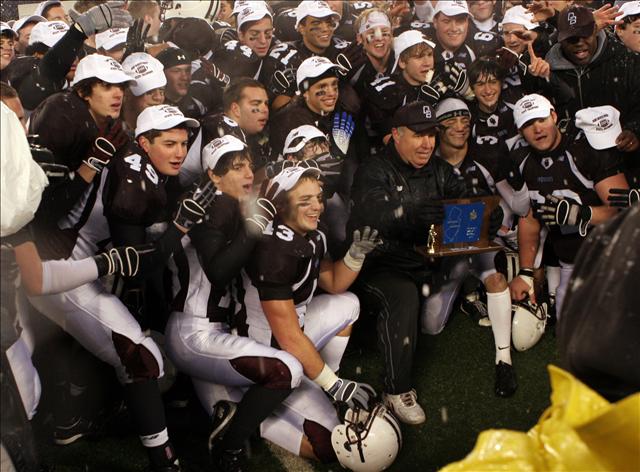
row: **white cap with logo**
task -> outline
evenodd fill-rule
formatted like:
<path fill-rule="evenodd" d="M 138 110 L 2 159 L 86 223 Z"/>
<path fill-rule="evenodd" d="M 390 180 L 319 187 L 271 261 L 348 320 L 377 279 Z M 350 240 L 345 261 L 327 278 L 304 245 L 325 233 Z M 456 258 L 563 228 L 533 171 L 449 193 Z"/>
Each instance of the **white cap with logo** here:
<path fill-rule="evenodd" d="M 157 88 L 166 86 L 167 81 L 162 63 L 152 56 L 143 52 L 138 52 L 130 55 L 123 61 L 122 66 L 124 71 L 129 75 L 135 79 L 136 83 L 130 85 L 130 89 L 134 96 L 140 96 L 148 92 Z"/>
<path fill-rule="evenodd" d="M 106 51 L 109 51 L 117 47 L 117 46 L 126 44 L 127 40 L 127 35 L 130 28 L 112 28 L 104 31 L 95 35 L 95 39 L 96 49 L 102 48 Z"/>
<path fill-rule="evenodd" d="M 297 28 L 302 20 L 308 16 L 318 18 L 322 18 L 334 16 L 339 20 L 342 16 L 331 9 L 329 5 L 326 1 L 310 0 L 302 0 L 296 9 L 296 19 L 295 28 Z"/>
<path fill-rule="evenodd" d="M 296 167 L 287 167 L 273 177 L 270 181 L 267 190 L 269 194 L 272 187 L 277 184 L 277 188 L 272 197 L 275 201 L 281 193 L 286 192 L 294 188 L 303 175 L 313 176 L 315 178 L 319 180 L 321 176 L 321 170 L 314 168 Z"/>
<path fill-rule="evenodd" d="M 297 69 L 296 76 L 296 82 L 299 90 L 302 90 L 301 86 L 304 81 L 308 79 L 313 79 L 321 76 L 331 69 L 343 69 L 343 67 L 330 61 L 330 60 L 325 57 L 319 56 L 313 56 L 304 60 Z"/>
<path fill-rule="evenodd" d="M 240 10 L 239 10 L 236 22 L 237 24 L 237 30 L 240 31 L 242 25 L 247 22 L 256 21 L 260 20 L 267 16 L 272 19 L 273 17 L 265 2 L 261 1 L 255 1 L 247 3 L 251 3 Z"/>
<path fill-rule="evenodd" d="M 539 23 L 535 22 L 534 14 L 530 12 L 521 5 L 517 5 L 506 10 L 503 18 L 500 24 L 501 26 L 505 24 L 515 24 L 524 26 L 528 30 L 532 30 L 540 26 Z"/>
<path fill-rule="evenodd" d="M 110 57 L 94 53 L 85 57 L 79 61 L 71 87 L 83 80 L 90 78 L 97 78 L 109 84 L 116 84 L 128 82 L 135 82 L 135 79 L 126 73 L 123 69 L 120 63 Z"/>
<path fill-rule="evenodd" d="M 447 16 L 455 16 L 463 14 L 470 15 L 469 11 L 468 6 L 466 1 L 460 0 L 441 0 L 436 3 L 433 14 L 434 18 L 438 13 L 442 13 Z"/>
<path fill-rule="evenodd" d="M 610 148 L 616 146 L 616 140 L 622 132 L 622 129 L 619 118 L 621 113 L 615 108 L 607 105 L 603 106 L 586 108 L 578 111 L 575 116 L 575 125 L 583 131 L 590 145 L 595 149 L 600 150 Z"/>
<path fill-rule="evenodd" d="M 185 117 L 181 111 L 176 107 L 164 104 L 145 108 L 140 114 L 137 119 L 135 134 L 136 138 L 142 134 L 152 130 L 168 130 L 176 127 L 182 124 L 190 128 L 196 128 L 200 126 L 198 121 L 194 119 Z"/>
<path fill-rule="evenodd" d="M 46 22 L 47 20 L 43 17 L 39 15 L 30 15 L 22 18 L 16 21 L 13 25 L 13 30 L 17 33 L 27 24 L 33 22 L 37 23 L 40 22 Z"/>
<path fill-rule="evenodd" d="M 555 108 L 546 97 L 538 94 L 531 94 L 525 96 L 518 100 L 514 106 L 514 120 L 518 129 L 522 128 L 527 122 L 534 119 L 547 118 Z"/>
<path fill-rule="evenodd" d="M 326 135 L 316 127 L 311 125 L 302 125 L 290 131 L 286 138 L 283 150 L 283 155 L 299 152 L 311 139 L 322 137 L 326 139 Z"/>
<path fill-rule="evenodd" d="M 47 47 L 52 47 L 66 34 L 70 27 L 65 23 L 61 21 L 47 21 L 43 22 L 40 22 L 35 25 L 31 31 L 29 39 L 29 46 L 39 42 L 44 43 Z"/>
<path fill-rule="evenodd" d="M 434 49 L 436 45 L 431 41 L 427 39 L 422 32 L 415 30 L 410 30 L 402 33 L 393 39 L 393 45 L 395 57 L 395 62 L 391 72 L 395 71 L 399 62 L 400 56 L 405 50 L 415 45 L 423 43 Z"/>
<path fill-rule="evenodd" d="M 227 135 L 214 139 L 205 146 L 202 151 L 202 162 L 204 168 L 213 170 L 224 155 L 228 153 L 241 151 L 247 148 L 247 146 L 243 141 L 232 135 Z"/>
<path fill-rule="evenodd" d="M 621 15 L 616 18 L 617 21 L 623 20 L 625 17 L 636 15 L 640 15 L 640 0 L 629 1 L 623 2 L 619 9 Z"/>

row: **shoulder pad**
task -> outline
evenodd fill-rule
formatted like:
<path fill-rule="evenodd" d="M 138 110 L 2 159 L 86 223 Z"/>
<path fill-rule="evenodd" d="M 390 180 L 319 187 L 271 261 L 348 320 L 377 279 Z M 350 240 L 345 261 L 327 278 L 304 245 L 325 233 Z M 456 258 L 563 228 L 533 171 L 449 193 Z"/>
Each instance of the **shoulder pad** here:
<path fill-rule="evenodd" d="M 265 230 L 265 234 L 270 234 L 265 241 L 266 246 L 273 251 L 272 254 L 284 254 L 296 257 L 311 257 L 313 254 L 313 249 L 305 238 L 297 234 L 287 226 L 280 222 L 274 222 Z"/>
<path fill-rule="evenodd" d="M 164 209 L 167 199 L 165 190 L 158 174 L 147 157 L 134 152 L 122 158 L 115 159 L 110 165 L 103 196 L 105 210 L 105 214 L 113 216 L 124 220 L 138 223 L 142 221 L 147 223 L 153 221 L 155 215 Z"/>

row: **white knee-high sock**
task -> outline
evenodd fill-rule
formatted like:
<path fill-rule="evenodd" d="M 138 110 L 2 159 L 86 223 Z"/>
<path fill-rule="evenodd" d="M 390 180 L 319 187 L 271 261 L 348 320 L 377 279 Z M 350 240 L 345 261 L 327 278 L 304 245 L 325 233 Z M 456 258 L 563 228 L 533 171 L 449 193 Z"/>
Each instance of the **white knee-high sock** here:
<path fill-rule="evenodd" d="M 496 364 L 500 361 L 511 364 L 510 346 L 511 344 L 511 301 L 509 289 L 508 288 L 503 291 L 496 293 L 487 293 L 487 309 L 493 332 L 496 350 Z"/>
<path fill-rule="evenodd" d="M 320 351 L 320 355 L 327 365 L 335 372 L 339 370 L 341 360 L 348 344 L 349 340 L 349 336 L 334 336 Z"/>

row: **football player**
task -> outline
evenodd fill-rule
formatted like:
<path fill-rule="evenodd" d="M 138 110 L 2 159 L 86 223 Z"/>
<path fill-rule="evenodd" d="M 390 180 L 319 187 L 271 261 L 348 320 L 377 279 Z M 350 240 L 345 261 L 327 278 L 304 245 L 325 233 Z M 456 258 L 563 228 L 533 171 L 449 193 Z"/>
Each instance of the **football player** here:
<path fill-rule="evenodd" d="M 510 221 L 503 222 L 504 214 L 526 215 L 529 210 L 528 190 L 518 170 L 509 158 L 506 146 L 498 142 L 492 147 L 478 145 L 474 142 L 469 142 L 471 118 L 467 105 L 462 100 L 449 98 L 439 103 L 436 114 L 441 127 L 439 131 L 440 143 L 435 155 L 452 165 L 465 179 L 470 195 L 498 195 L 502 197 L 501 205 L 491 215 L 489 234 L 490 239 L 495 239 L 499 229 L 508 230 L 511 225 Z M 431 295 L 423 306 L 422 319 L 422 330 L 430 334 L 438 334 L 443 330 L 462 281 L 469 269 L 483 283 L 487 293 L 487 310 L 495 340 L 495 394 L 507 398 L 515 393 L 517 384 L 510 353 L 511 341 L 511 300 L 507 281 L 504 275 L 496 271 L 494 260 L 495 252 L 488 252 L 471 256 L 452 267 L 446 283 L 438 292 Z"/>
<path fill-rule="evenodd" d="M 518 231 L 520 267 L 519 275 L 509 284 L 513 300 L 521 300 L 527 297 L 535 304 L 536 295 L 533 289 L 533 270 L 540 265 L 542 247 L 547 239 L 561 264 L 560 282 L 556 294 L 556 316 L 561 319 L 561 310 L 576 254 L 591 226 L 599 224 L 614 216 L 617 210 L 607 205 L 609 190 L 613 188 L 629 188 L 622 171 L 619 156 L 612 150 L 597 150 L 591 147 L 581 132 L 576 136 L 562 135 L 557 125 L 558 117 L 550 101 L 541 95 L 533 94 L 524 97 L 517 102 L 514 111 L 514 122 L 529 146 L 511 151 L 511 156 L 518 164 L 528 188 L 532 207 L 526 217 L 519 218 Z"/>
<path fill-rule="evenodd" d="M 323 211 L 322 187 L 319 170 L 289 167 L 269 181 L 265 192 L 269 194 L 277 210 L 276 218 L 265 230 L 265 236 L 258 244 L 253 257 L 243 274 L 245 293 L 246 321 L 239 326 L 238 331 L 266 346 L 274 346 L 296 358 L 304 375 L 302 383 L 261 427 L 263 435 L 294 453 L 328 462 L 336 459 L 330 439 L 332 429 L 339 423 L 331 401 L 366 406 L 376 393 L 367 385 L 340 378 L 335 374 L 347 345 L 352 325 L 358 317 L 359 305 L 357 298 L 346 290 L 356 278 L 366 255 L 380 242 L 376 239 L 377 231 L 367 228 L 356 232 L 353 243 L 344 259 L 334 263 L 324 259 L 326 244 L 324 233 L 318 229 L 319 218 Z M 259 411 L 267 406 L 261 398 L 249 398 L 245 395 L 229 428 L 218 442 L 221 456 L 239 455 L 243 445 L 241 439 L 252 431 L 256 424 L 250 422 L 242 410 Z M 319 286 L 327 293 L 320 295 L 314 294 Z"/>
<path fill-rule="evenodd" d="M 198 119 L 205 115 L 207 111 L 206 104 L 202 101 L 195 98 L 190 92 L 190 87 L 192 78 L 191 59 L 190 55 L 184 50 L 179 48 L 170 47 L 164 50 L 157 56 L 157 60 L 162 63 L 167 82 L 165 90 L 165 103 L 178 107 L 183 114 L 188 117 Z M 211 89 L 210 94 L 214 94 Z"/>
<path fill-rule="evenodd" d="M 135 79 L 135 84 L 131 84 L 125 92 L 122 109 L 122 118 L 128 129 L 134 134 L 137 118 L 142 111 L 149 106 L 160 105 L 164 103 L 165 95 L 165 89 L 167 82 L 162 63 L 147 53 L 137 52 L 128 56 L 122 63 L 123 70 Z"/>
<path fill-rule="evenodd" d="M 137 277 L 147 276 L 163 264 L 188 230 L 200 221 L 213 197 L 213 187 L 198 188 L 180 201 L 175 218 L 167 223 L 165 182 L 168 176 L 176 176 L 186 153 L 188 129 L 199 126 L 196 120 L 187 118 L 174 107 L 163 105 L 146 108 L 137 118 L 136 141 L 124 156 L 113 161 L 108 167 L 94 159 L 91 164 L 101 172 L 99 181 L 88 189 L 85 195 L 67 215 L 58 222 L 58 231 L 71 236 L 72 248 L 67 257 L 77 259 L 92 255 L 109 240 L 116 244 L 138 244 L 147 242 L 147 229 L 152 226 L 154 257 Z M 124 387 L 126 400 L 142 443 L 147 451 L 153 470 L 180 470 L 177 458 L 169 440 L 157 379 L 163 375 L 163 365 L 160 351 L 152 339 L 143 333 L 137 321 L 117 297 L 109 293 L 101 282 L 95 282 L 64 293 L 29 299 L 35 307 L 79 341 L 86 349 L 114 367 Z M 56 441 L 61 444 L 68 444 L 84 434 L 76 428 L 82 423 L 78 417 L 56 430 Z"/>
<path fill-rule="evenodd" d="M 495 14 L 496 0 L 476 0 L 467 2 L 469 11 L 471 15 L 471 20 L 469 24 L 469 37 L 473 38 L 474 44 L 477 48 L 475 51 L 478 56 L 493 55 L 498 47 L 501 45 L 501 39 L 499 33 L 499 25 L 495 18 Z"/>
<path fill-rule="evenodd" d="M 335 62 L 339 53 L 349 46 L 349 42 L 334 36 L 334 32 L 340 19 L 340 15 L 331 9 L 325 1 L 306 0 L 301 2 L 295 11 L 296 19 L 295 27 L 300 34 L 302 39 L 289 43 L 282 43 L 272 49 L 260 75 L 260 81 L 266 84 L 275 98 L 271 101 L 274 111 L 287 104 L 296 93 L 296 72 L 301 63 L 306 59 L 312 56 L 323 56 Z"/>

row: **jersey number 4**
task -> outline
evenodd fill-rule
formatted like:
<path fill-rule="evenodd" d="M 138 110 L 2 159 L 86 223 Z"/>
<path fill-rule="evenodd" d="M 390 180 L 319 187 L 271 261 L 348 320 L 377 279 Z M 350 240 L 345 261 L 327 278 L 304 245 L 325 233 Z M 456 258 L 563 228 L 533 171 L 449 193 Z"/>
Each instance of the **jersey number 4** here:
<path fill-rule="evenodd" d="M 124 158 L 124 161 L 128 163 L 131 169 L 140 173 L 142 164 L 141 160 L 141 156 L 135 154 Z M 159 178 L 154 168 L 148 165 L 145 165 L 145 174 L 148 179 L 154 184 L 158 185 Z"/>

